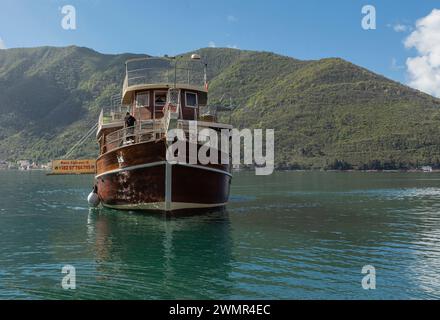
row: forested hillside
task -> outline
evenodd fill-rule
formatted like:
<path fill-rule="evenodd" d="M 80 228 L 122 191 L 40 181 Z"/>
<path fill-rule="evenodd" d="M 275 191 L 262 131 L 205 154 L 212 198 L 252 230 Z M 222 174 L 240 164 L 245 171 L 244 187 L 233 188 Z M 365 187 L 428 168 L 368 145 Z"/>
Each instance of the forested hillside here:
<path fill-rule="evenodd" d="M 278 168 L 329 169 L 388 169 L 417 167 L 421 165 L 440 166 L 440 100 L 404 86 L 341 59 L 333 58 L 316 61 L 302 61 L 270 53 L 211 48 L 197 51 L 209 62 L 210 101 L 218 101 L 224 94 L 238 107 L 229 117 L 237 128 L 274 128 L 276 133 L 276 163 Z M 109 55 L 101 54 L 90 49 L 71 46 L 64 48 L 43 47 L 39 48 L 0 50 L 0 159 L 10 160 L 27 159 L 45 161 L 62 156 L 96 121 L 101 107 L 108 105 L 112 95 L 120 93 L 125 69 L 124 62 L 134 54 Z M 76 157 L 95 157 L 97 152 L 96 142 L 92 139 L 77 152 Z"/>

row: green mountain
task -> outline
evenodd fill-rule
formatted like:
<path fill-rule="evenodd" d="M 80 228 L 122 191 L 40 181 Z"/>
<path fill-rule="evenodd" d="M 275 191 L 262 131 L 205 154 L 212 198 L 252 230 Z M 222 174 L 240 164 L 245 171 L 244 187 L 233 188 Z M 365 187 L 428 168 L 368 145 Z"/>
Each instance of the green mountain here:
<path fill-rule="evenodd" d="M 372 169 L 412 168 L 422 165 L 440 166 L 440 100 L 407 87 L 343 60 L 335 58 L 312 61 L 302 61 L 270 53 L 210 48 L 197 51 L 209 62 L 210 101 L 231 101 L 237 107 L 233 113 L 222 117 L 239 128 L 274 128 L 276 138 L 276 163 L 279 168 Z M 101 54 L 90 49 L 71 46 L 64 48 L 49 47 L 0 50 L 0 160 L 32 159 L 39 162 L 61 157 L 96 122 L 101 107 L 108 105 L 112 95 L 120 93 L 126 60 L 140 55 L 131 54 L 111 55 Z M 93 138 L 73 156 L 78 157 L 96 157 L 97 145 Z"/>

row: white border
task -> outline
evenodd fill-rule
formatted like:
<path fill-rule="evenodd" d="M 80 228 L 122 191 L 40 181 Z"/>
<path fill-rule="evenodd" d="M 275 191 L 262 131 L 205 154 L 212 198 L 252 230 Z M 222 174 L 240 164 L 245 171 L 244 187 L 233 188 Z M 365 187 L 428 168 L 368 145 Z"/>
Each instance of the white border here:
<path fill-rule="evenodd" d="M 229 203 L 217 203 L 211 204 L 195 203 L 173 202 L 169 203 L 169 209 L 166 208 L 166 202 L 153 202 L 151 203 L 130 204 L 122 205 L 113 205 L 103 204 L 103 206 L 108 208 L 120 210 L 149 210 L 168 211 L 172 211 L 186 209 L 214 208 L 226 206 Z"/>
<path fill-rule="evenodd" d="M 150 91 L 140 91 L 135 94 L 135 108 L 138 109 L 148 107 L 150 107 Z M 138 104 L 138 100 L 137 99 L 138 95 L 143 95 L 146 94 L 148 96 L 147 101 L 147 105 L 143 105 L 139 106 Z"/>
<path fill-rule="evenodd" d="M 95 176 L 95 179 L 99 179 L 99 178 L 110 174 L 121 173 L 119 172 L 130 171 L 135 170 L 143 168 L 152 167 L 169 164 L 171 166 L 167 161 L 162 161 L 158 162 L 153 162 L 151 163 L 132 166 L 127 167 L 108 171 Z M 189 167 L 218 173 L 226 175 L 232 178 L 232 174 L 226 171 L 219 169 L 197 165 L 182 163 L 178 163 L 176 164 L 172 164 L 172 165 Z"/>
<path fill-rule="evenodd" d="M 154 107 L 164 107 L 166 104 L 167 96 L 168 92 L 165 90 L 155 90 L 153 95 L 154 99 L 153 104 L 154 102 Z M 164 104 L 160 105 L 157 105 L 156 102 L 156 93 L 164 93 L 165 95 L 165 100 Z"/>
<path fill-rule="evenodd" d="M 189 91 L 185 91 L 185 107 L 197 109 L 195 108 L 198 108 L 198 94 L 195 92 Z M 196 97 L 196 106 L 189 106 L 187 102 L 187 96 L 188 92 L 190 94 L 194 94 Z"/>

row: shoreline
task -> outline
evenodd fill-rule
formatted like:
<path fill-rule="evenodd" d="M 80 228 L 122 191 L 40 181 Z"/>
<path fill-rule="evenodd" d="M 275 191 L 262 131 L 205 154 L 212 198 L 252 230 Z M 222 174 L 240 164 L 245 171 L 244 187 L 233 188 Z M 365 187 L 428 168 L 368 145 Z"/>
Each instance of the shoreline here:
<path fill-rule="evenodd" d="M 274 169 L 274 172 L 342 172 L 340 173 L 349 172 L 377 173 L 383 172 L 386 173 L 440 173 L 440 169 L 432 169 L 432 171 L 424 171 L 420 169 L 405 169 L 383 170 L 358 170 L 354 169 L 344 170 L 337 170 L 333 169 L 329 170 L 321 169 Z M 51 173 L 51 170 L 43 169 L 31 169 L 27 170 L 13 169 L 9 169 L 0 169 L 0 171 L 10 171 L 27 172 L 31 172 L 35 171 L 40 172 L 47 172 L 47 175 L 85 175 L 80 173 L 76 174 L 55 174 Z M 232 170 L 233 173 L 245 172 L 249 172 L 255 170 L 252 168 L 245 168 L 238 170 Z"/>

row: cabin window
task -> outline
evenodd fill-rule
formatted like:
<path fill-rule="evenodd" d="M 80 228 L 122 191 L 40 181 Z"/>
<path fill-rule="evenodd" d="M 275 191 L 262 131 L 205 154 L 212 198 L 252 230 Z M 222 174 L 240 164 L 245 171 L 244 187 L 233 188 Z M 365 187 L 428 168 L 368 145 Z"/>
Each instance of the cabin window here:
<path fill-rule="evenodd" d="M 149 107 L 149 92 L 142 92 L 136 94 L 136 108 L 147 107 Z"/>
<path fill-rule="evenodd" d="M 156 107 L 160 107 L 165 106 L 167 99 L 167 92 L 165 91 L 155 91 L 154 93 L 154 97 L 155 105 Z"/>
<path fill-rule="evenodd" d="M 186 107 L 191 107 L 196 108 L 198 104 L 197 98 L 197 94 L 192 92 L 186 92 L 185 97 L 186 98 L 185 100 L 186 104 L 185 102 Z"/>

